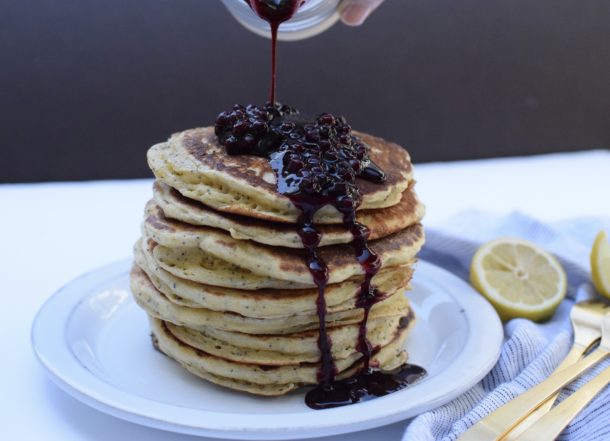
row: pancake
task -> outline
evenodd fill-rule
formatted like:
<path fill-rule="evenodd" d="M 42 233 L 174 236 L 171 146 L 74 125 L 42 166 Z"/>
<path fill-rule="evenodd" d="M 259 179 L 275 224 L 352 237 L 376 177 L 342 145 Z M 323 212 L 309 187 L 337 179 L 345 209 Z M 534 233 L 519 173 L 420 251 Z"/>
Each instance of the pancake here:
<path fill-rule="evenodd" d="M 297 365 L 281 366 L 269 366 L 235 362 L 207 353 L 180 340 L 163 321 L 151 318 L 151 329 L 156 347 L 161 351 L 178 362 L 191 372 L 210 381 L 235 389 L 260 395 L 281 395 L 300 386 L 317 383 L 317 373 L 320 363 L 302 363 Z M 371 365 L 384 369 L 391 369 L 405 362 L 407 357 L 403 349 L 404 342 L 410 330 L 410 326 L 398 330 L 393 340 L 388 344 L 377 351 L 371 359 Z M 360 368 L 359 353 L 337 361 L 338 379 L 344 378 L 351 375 Z"/>
<path fill-rule="evenodd" d="M 186 197 L 200 202 L 219 211 L 279 222 L 296 223 L 300 213 L 287 196 L 278 193 L 276 189 L 276 176 L 267 159 L 249 155 L 230 156 L 217 141 L 213 126 L 188 130 L 174 135 L 166 142 L 158 144 L 150 148 L 147 155 L 149 165 L 158 180 L 175 189 Z M 397 204 L 412 178 L 412 169 L 409 154 L 398 145 L 370 135 L 353 132 L 370 147 L 369 156 L 386 174 L 386 182 L 382 184 L 373 183 L 363 179 L 356 179 L 362 200 L 358 210 L 386 208 Z M 316 223 L 340 224 L 343 216 L 329 204 L 318 211 L 314 219 Z"/>
<path fill-rule="evenodd" d="M 172 302 L 159 291 L 155 287 L 145 273 L 137 267 L 133 267 L 130 277 L 130 286 L 135 299 L 139 306 L 149 314 L 160 319 L 197 330 L 204 330 L 211 327 L 227 331 L 255 334 L 287 334 L 318 328 L 318 318 L 316 314 L 301 314 L 282 317 L 260 319 L 242 316 L 231 312 L 221 312 L 198 308 L 191 308 L 178 305 Z M 408 301 L 401 291 L 376 304 L 371 308 L 369 316 L 371 320 L 378 318 L 400 316 L 408 309 Z M 327 326 L 336 326 L 345 324 L 358 323 L 363 317 L 363 312 L 360 308 L 345 311 L 335 312 L 326 315 Z"/>
<path fill-rule="evenodd" d="M 309 285 L 291 282 L 259 275 L 241 267 L 218 258 L 197 248 L 187 248 L 182 250 L 165 248 L 160 251 L 158 245 L 153 241 L 142 237 L 134 246 L 141 249 L 147 254 L 152 254 L 156 265 L 177 277 L 201 283 L 222 287 L 249 290 L 255 290 L 268 288 L 279 289 L 302 289 L 310 287 Z"/>
<path fill-rule="evenodd" d="M 232 346 L 243 347 L 258 351 L 270 351 L 274 353 L 295 355 L 311 357 L 315 360 L 319 357 L 318 334 L 317 330 L 302 331 L 283 335 L 252 335 L 239 332 L 231 332 L 208 327 L 202 333 L 221 342 Z M 398 315 L 393 317 L 383 317 L 369 321 L 370 328 L 375 334 L 371 341 L 376 339 L 389 341 L 389 334 L 402 327 L 409 326 L 415 322 L 413 310 L 409 307 L 404 311 L 402 316 Z M 358 337 L 358 324 L 348 324 L 329 327 L 328 332 L 333 344 L 333 354 L 342 352 L 347 349 L 353 349 Z M 196 333 L 198 331 L 188 330 Z"/>
<path fill-rule="evenodd" d="M 159 209 L 155 210 L 147 209 L 151 224 L 159 223 L 161 228 L 172 228 L 171 218 L 193 226 L 203 226 L 226 230 L 234 239 L 251 240 L 265 245 L 295 248 L 303 248 L 302 242 L 293 225 L 258 220 L 215 210 L 201 203 L 184 197 L 180 193 L 166 185 L 157 181 L 153 187 L 154 200 Z M 412 185 L 404 191 L 398 204 L 378 210 L 362 210 L 357 213 L 357 221 L 367 226 L 370 231 L 369 239 L 373 240 L 387 236 L 418 222 L 423 218 L 425 209 L 417 197 Z M 321 225 L 317 228 L 322 234 L 320 246 L 350 243 L 353 239 L 352 234 L 342 225 Z"/>
<path fill-rule="evenodd" d="M 249 271 L 256 276 L 264 276 L 304 286 L 315 286 L 310 272 L 307 266 L 307 256 L 305 250 L 265 246 L 252 241 L 235 239 L 222 230 L 204 227 L 193 228 L 187 224 L 175 222 L 165 223 L 160 217 L 148 216 L 143 223 L 143 235 L 154 240 L 158 245 L 154 247 L 153 254 L 159 265 L 172 274 L 195 281 L 206 283 L 209 271 L 202 271 L 200 263 L 210 256 Z M 418 223 L 386 237 L 369 242 L 369 247 L 381 257 L 382 267 L 389 267 L 405 265 L 412 261 L 424 242 L 423 227 Z M 356 257 L 356 253 L 353 245 L 334 245 L 320 248 L 318 253 L 327 264 L 329 273 L 329 283 L 337 283 L 365 273 Z"/>
<path fill-rule="evenodd" d="M 319 351 L 315 343 L 315 351 L 303 352 L 301 348 L 306 333 L 297 333 L 284 336 L 284 340 L 288 340 L 291 344 L 283 346 L 289 351 L 274 351 L 269 348 L 251 347 L 247 344 L 255 339 L 245 339 L 241 341 L 235 338 L 232 343 L 212 337 L 206 330 L 199 331 L 165 322 L 169 329 L 178 339 L 195 348 L 230 361 L 263 365 L 268 366 L 286 366 L 304 363 L 315 363 L 319 361 Z M 332 350 L 333 360 L 343 360 L 359 352 L 356 348 L 358 340 L 358 324 L 334 327 L 329 330 L 329 335 L 333 342 Z M 367 338 L 373 348 L 387 345 L 393 339 L 401 317 L 393 317 L 371 321 L 367 328 Z M 260 339 L 256 339 L 257 346 L 261 346 Z M 337 339 L 338 335 L 344 338 Z"/>
<path fill-rule="evenodd" d="M 285 290 L 272 289 L 248 290 L 233 289 L 198 283 L 177 277 L 161 268 L 154 260 L 150 252 L 145 252 L 141 247 L 134 247 L 135 262 L 142 271 L 144 271 L 155 287 L 159 291 L 175 304 L 192 308 L 205 308 L 220 312 L 227 311 L 254 318 L 271 318 L 303 313 L 312 313 L 316 312 L 317 289 Z M 358 277 L 336 284 L 328 285 L 325 294 L 327 310 L 332 312 L 355 308 L 356 299 L 363 277 Z M 406 291 L 413 272 L 409 265 L 395 268 L 383 269 L 375 276 L 376 288 L 386 295 L 391 295 L 398 291 Z"/>

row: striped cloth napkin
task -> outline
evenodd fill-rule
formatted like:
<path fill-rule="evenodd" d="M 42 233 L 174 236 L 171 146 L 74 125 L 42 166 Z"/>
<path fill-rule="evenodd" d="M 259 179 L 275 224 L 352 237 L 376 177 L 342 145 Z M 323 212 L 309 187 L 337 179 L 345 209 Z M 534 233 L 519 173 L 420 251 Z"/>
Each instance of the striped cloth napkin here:
<path fill-rule="evenodd" d="M 447 404 L 418 416 L 407 427 L 403 441 L 454 440 L 463 432 L 489 413 L 547 377 L 563 359 L 571 346 L 572 331 L 569 316 L 570 309 L 574 302 L 596 297 L 590 281 L 589 266 L 589 254 L 595 234 L 602 229 L 610 232 L 610 219 L 580 219 L 547 225 L 519 213 L 501 217 L 484 213 L 471 211 L 462 213 L 445 226 L 436 230 L 427 229 L 427 242 L 419 257 L 441 266 L 468 281 L 470 261 L 475 251 L 482 242 L 505 236 L 520 237 L 538 244 L 558 257 L 568 276 L 568 295 L 552 319 L 540 325 L 524 319 L 514 319 L 504 325 L 505 340 L 498 363 L 482 381 L 461 396 Z M 610 388 L 606 387 L 576 418 L 562 433 L 558 440 L 610 440 Z M 566 388 L 559 396 L 560 402 L 598 373 L 610 366 L 610 360 L 605 360 Z"/>

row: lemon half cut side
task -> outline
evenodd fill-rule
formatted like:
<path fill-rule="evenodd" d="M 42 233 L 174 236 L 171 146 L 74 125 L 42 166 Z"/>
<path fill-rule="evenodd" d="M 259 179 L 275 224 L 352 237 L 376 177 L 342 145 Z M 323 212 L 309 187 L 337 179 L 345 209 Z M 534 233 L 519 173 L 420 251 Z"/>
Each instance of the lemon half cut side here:
<path fill-rule="evenodd" d="M 517 238 L 501 238 L 484 244 L 476 251 L 471 264 L 471 283 L 494 307 L 503 321 L 519 317 L 537 321 L 545 320 L 552 316 L 567 293 L 567 279 L 565 271 L 555 257 L 533 243 Z"/>

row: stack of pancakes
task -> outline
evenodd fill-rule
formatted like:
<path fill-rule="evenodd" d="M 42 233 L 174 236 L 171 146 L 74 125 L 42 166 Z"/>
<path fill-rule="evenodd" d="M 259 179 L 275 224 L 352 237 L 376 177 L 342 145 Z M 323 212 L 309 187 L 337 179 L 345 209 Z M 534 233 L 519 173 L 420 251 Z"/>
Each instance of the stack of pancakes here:
<path fill-rule="evenodd" d="M 266 158 L 244 155 L 230 156 L 217 141 L 212 128 L 198 128 L 173 135 L 167 142 L 155 145 L 148 151 L 148 162 L 156 177 L 153 199 L 146 206 L 141 239 L 135 244 L 135 262 L 131 275 L 131 285 L 136 301 L 150 316 L 154 344 L 161 351 L 177 361 L 192 373 L 219 385 L 260 395 L 281 395 L 301 386 L 316 384 L 319 366 L 317 298 L 318 291 L 306 264 L 306 254 L 297 232 L 298 211 L 291 201 L 276 190 L 276 177 Z M 357 179 L 362 199 L 356 219 L 370 228 L 370 246 L 382 259 L 382 268 L 372 281 L 384 299 L 373 306 L 369 315 L 367 336 L 374 350 L 370 366 L 391 369 L 407 361 L 402 345 L 415 320 L 404 292 L 412 275 L 416 254 L 423 244 L 424 234 L 420 222 L 425 210 L 413 191 L 412 168 L 408 153 L 399 146 L 359 132 L 359 137 L 370 146 L 370 157 L 388 175 L 384 185 Z M 323 233 L 319 253 L 329 268 L 329 283 L 325 291 L 327 309 L 326 322 L 339 379 L 350 376 L 359 370 L 361 355 L 357 350 L 358 328 L 364 312 L 354 304 L 365 274 L 355 255 L 351 234 L 342 224 L 342 215 L 329 205 L 316 213 L 316 226 Z"/>

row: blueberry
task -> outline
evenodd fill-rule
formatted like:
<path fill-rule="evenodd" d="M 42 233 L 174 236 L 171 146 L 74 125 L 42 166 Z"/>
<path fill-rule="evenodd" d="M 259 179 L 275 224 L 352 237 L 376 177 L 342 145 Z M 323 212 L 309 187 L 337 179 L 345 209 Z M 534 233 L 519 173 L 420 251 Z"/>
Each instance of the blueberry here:
<path fill-rule="evenodd" d="M 320 136 L 323 139 L 328 139 L 332 134 L 331 128 L 327 126 L 322 126 L 319 128 Z"/>
<path fill-rule="evenodd" d="M 249 124 L 245 121 L 244 120 L 240 120 L 233 125 L 232 130 L 235 135 L 240 136 L 244 135 L 248 129 L 249 128 Z"/>
<path fill-rule="evenodd" d="M 331 164 L 326 164 L 325 166 L 328 174 L 332 175 L 336 174 L 336 170 L 337 171 L 335 166 Z"/>
<path fill-rule="evenodd" d="M 346 168 L 342 170 L 344 171 L 338 172 L 338 173 L 341 178 L 346 181 L 350 182 L 354 181 L 356 174 L 352 168 Z"/>
<path fill-rule="evenodd" d="M 285 170 L 291 173 L 295 173 L 302 169 L 304 165 L 302 161 L 299 159 L 291 159 L 285 163 Z"/>
<path fill-rule="evenodd" d="M 347 194 L 349 191 L 349 185 L 345 182 L 339 182 L 335 184 L 333 190 L 336 194 Z"/>
<path fill-rule="evenodd" d="M 367 155 L 367 151 L 366 147 L 362 144 L 358 144 L 355 150 L 357 159 L 361 161 L 365 159 Z"/>
<path fill-rule="evenodd" d="M 253 122 L 251 126 L 251 129 L 255 134 L 260 135 L 264 133 L 268 130 L 268 126 L 266 122 L 258 120 L 254 122 Z"/>
<path fill-rule="evenodd" d="M 337 163 L 337 168 L 340 174 L 343 171 L 351 168 L 349 162 L 345 160 L 341 159 L 340 159 Z M 339 157 L 341 158 L 341 152 L 339 152 Z"/>
<path fill-rule="evenodd" d="M 340 134 L 346 134 L 346 135 L 350 134 L 351 131 L 351 127 L 346 125 L 341 125 L 337 127 L 336 131 Z"/>
<path fill-rule="evenodd" d="M 252 148 L 256 147 L 257 143 L 257 142 L 256 138 L 252 135 L 251 134 L 247 134 L 243 137 L 243 141 L 246 146 L 250 148 Z"/>
<path fill-rule="evenodd" d="M 295 124 L 293 122 L 289 121 L 286 121 L 282 123 L 280 127 L 280 130 L 286 133 L 288 133 L 294 129 L 295 128 Z"/>
<path fill-rule="evenodd" d="M 327 140 L 322 140 L 318 142 L 318 144 L 321 150 L 324 151 L 328 150 L 331 146 L 331 142 Z"/>
<path fill-rule="evenodd" d="M 351 136 L 347 134 L 342 134 L 341 136 L 340 134 L 339 140 L 341 143 L 345 145 L 349 145 L 351 142 Z"/>
<path fill-rule="evenodd" d="M 280 108 L 280 112 L 284 114 L 290 114 L 294 112 L 294 109 L 286 105 L 282 105 Z"/>
<path fill-rule="evenodd" d="M 231 135 L 231 136 L 227 137 L 224 143 L 224 145 L 226 149 L 229 154 L 235 154 L 239 153 L 238 146 L 238 142 L 237 138 Z"/>
<path fill-rule="evenodd" d="M 228 115 L 226 112 L 222 112 L 217 116 L 216 123 L 218 125 L 225 125 L 228 121 Z"/>
<path fill-rule="evenodd" d="M 332 114 L 326 113 L 322 114 L 318 117 L 318 122 L 321 124 L 327 125 L 331 125 L 335 124 L 335 118 Z"/>
<path fill-rule="evenodd" d="M 300 186 L 302 190 L 309 193 L 313 192 L 314 181 L 312 177 L 308 176 L 304 176 L 300 183 Z"/>
<path fill-rule="evenodd" d="M 311 130 L 306 132 L 305 136 L 306 140 L 312 142 L 319 141 L 320 137 L 320 133 L 318 129 L 313 129 Z"/>
<path fill-rule="evenodd" d="M 331 177 L 323 173 L 319 173 L 321 174 L 316 175 L 316 182 L 322 190 L 327 189 L 333 185 L 333 183 Z"/>
<path fill-rule="evenodd" d="M 355 207 L 355 203 L 354 199 L 347 195 L 345 195 L 337 198 L 336 203 L 337 208 L 341 211 L 350 211 L 354 209 Z"/>
<path fill-rule="evenodd" d="M 327 161 L 333 162 L 338 160 L 338 156 L 336 152 L 332 150 L 327 150 L 324 154 L 324 160 Z"/>
<path fill-rule="evenodd" d="M 350 161 L 350 165 L 352 169 L 357 175 L 362 169 L 362 163 L 359 161 L 355 159 L 354 159 Z"/>

